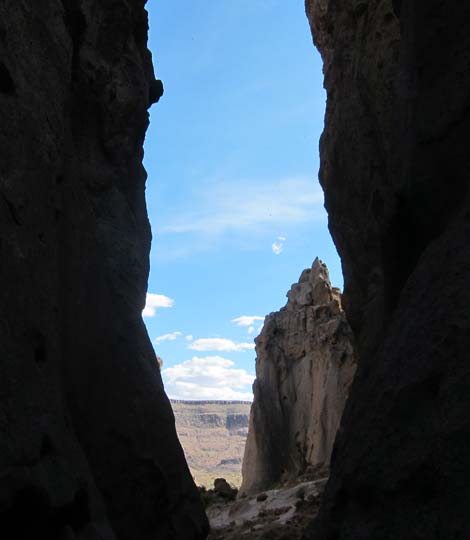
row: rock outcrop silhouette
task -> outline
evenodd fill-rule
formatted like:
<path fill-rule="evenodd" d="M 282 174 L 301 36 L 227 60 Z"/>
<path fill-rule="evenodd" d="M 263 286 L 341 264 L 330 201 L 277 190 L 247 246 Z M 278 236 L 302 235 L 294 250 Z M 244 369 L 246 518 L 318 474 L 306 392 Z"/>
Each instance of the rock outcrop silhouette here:
<path fill-rule="evenodd" d="M 321 182 L 324 189 L 330 229 L 342 260 L 345 280 L 344 306 L 354 333 L 358 367 L 332 455 L 331 474 L 320 514 L 307 537 L 316 540 L 377 539 L 426 540 L 470 538 L 467 502 L 470 498 L 469 408 L 470 374 L 468 356 L 470 348 L 470 209 L 469 186 L 470 155 L 468 151 L 470 63 L 470 3 L 435 0 L 307 0 L 306 5 L 315 43 L 322 53 L 328 98 L 325 129 L 321 141 Z"/>
<path fill-rule="evenodd" d="M 341 306 L 341 292 L 331 286 L 328 271 L 325 264 L 316 259 L 312 267 L 303 272 L 298 283 L 294 284 L 287 295 L 289 301 L 281 310 L 267 316 L 261 333 L 256 340 L 256 379 L 254 385 L 254 400 L 251 410 L 249 431 L 243 463 L 241 492 L 252 493 L 267 489 L 282 481 L 296 479 L 309 466 L 328 465 L 331 451 L 355 368 L 352 341 L 352 333 Z"/>
<path fill-rule="evenodd" d="M 147 44 L 147 16 L 143 0 L 90 1 L 70 0 L 6 0 L 0 4 L 0 375 L 0 537 L 5 538 L 66 538 L 134 540 L 156 539 L 194 540 L 205 538 L 206 520 L 175 432 L 173 415 L 162 385 L 159 369 L 142 318 L 149 266 L 150 231 L 144 196 L 146 174 L 142 165 L 144 135 L 148 124 L 148 107 L 162 95 L 162 83 L 155 79 Z"/>

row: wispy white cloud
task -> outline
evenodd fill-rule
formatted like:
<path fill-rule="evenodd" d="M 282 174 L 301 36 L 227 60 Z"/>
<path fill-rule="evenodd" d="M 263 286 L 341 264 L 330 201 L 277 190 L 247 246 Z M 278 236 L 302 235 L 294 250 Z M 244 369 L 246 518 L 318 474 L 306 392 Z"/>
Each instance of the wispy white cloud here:
<path fill-rule="evenodd" d="M 234 361 L 218 356 L 199 357 L 195 357 L 169 368 L 163 369 L 162 374 L 166 390 L 170 397 L 177 399 L 202 399 L 207 400 L 211 399 L 236 400 L 252 400 L 253 397 L 250 386 L 253 382 L 254 376 L 243 369 L 235 368 Z"/>
<path fill-rule="evenodd" d="M 171 308 L 174 304 L 174 300 L 167 296 L 161 294 L 147 293 L 146 298 L 146 304 L 142 314 L 145 317 L 154 317 L 158 308 Z"/>
<path fill-rule="evenodd" d="M 238 317 L 231 320 L 232 323 L 234 323 L 239 326 L 246 327 L 250 327 L 253 325 L 255 321 L 263 321 L 265 317 L 256 315 L 252 316 L 243 315 Z"/>
<path fill-rule="evenodd" d="M 319 185 L 310 178 L 296 177 L 278 180 L 264 181 L 242 181 L 229 182 L 219 181 L 207 184 L 203 192 L 195 195 L 198 200 L 196 207 L 201 209 L 197 212 L 190 212 L 186 209 L 161 228 L 160 233 L 196 233 L 208 235 L 220 235 L 229 231 L 249 231 L 258 230 L 270 225 L 296 225 L 324 217 L 323 194 Z"/>
<path fill-rule="evenodd" d="M 277 237 L 276 241 L 272 243 L 272 250 L 275 255 L 278 255 L 283 251 L 285 242 L 286 241 L 286 237 L 278 236 L 280 237 Z"/>
<path fill-rule="evenodd" d="M 201 338 L 193 341 L 188 345 L 188 349 L 199 351 L 220 351 L 237 352 L 254 349 L 254 343 L 238 343 L 226 338 Z"/>
<path fill-rule="evenodd" d="M 190 335 L 186 335 L 185 338 L 188 341 L 192 341 L 194 339 L 193 336 L 194 335 L 188 334 Z"/>
<path fill-rule="evenodd" d="M 250 334 L 250 335 L 254 332 L 255 328 L 254 326 L 250 326 L 249 328 L 248 326 L 248 334 Z"/>
<path fill-rule="evenodd" d="M 176 331 L 171 333 L 170 333 L 159 336 L 158 337 L 154 339 L 154 343 L 158 345 L 160 343 L 164 341 L 175 341 L 178 337 L 182 335 L 180 331 Z"/>

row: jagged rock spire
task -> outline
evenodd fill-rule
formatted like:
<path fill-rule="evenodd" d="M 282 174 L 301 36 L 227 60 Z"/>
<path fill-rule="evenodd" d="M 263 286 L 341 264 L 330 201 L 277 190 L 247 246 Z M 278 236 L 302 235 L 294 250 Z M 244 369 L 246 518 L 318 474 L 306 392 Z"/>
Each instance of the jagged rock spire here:
<path fill-rule="evenodd" d="M 243 478 L 242 491 L 251 492 L 265 489 L 283 480 L 296 477 L 309 465 L 328 464 L 333 443 L 355 368 L 350 328 L 341 307 L 341 295 L 339 290 L 331 286 L 328 270 L 325 264 L 317 258 L 311 268 L 303 271 L 298 282 L 293 285 L 287 295 L 288 299 L 286 306 L 279 311 L 267 316 L 261 333 L 256 340 L 256 380 L 254 384 L 254 400 L 251 411 L 249 431 L 243 466 Z"/>

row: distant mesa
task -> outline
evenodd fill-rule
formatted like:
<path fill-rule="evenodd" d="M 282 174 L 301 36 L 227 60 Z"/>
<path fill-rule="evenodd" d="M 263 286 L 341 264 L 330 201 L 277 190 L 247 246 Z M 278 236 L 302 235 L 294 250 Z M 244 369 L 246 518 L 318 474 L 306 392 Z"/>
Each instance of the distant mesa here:
<path fill-rule="evenodd" d="M 235 458 L 224 459 L 220 461 L 219 466 L 230 465 L 235 465 L 240 464 L 242 463 L 242 459 L 239 457 Z"/>
<path fill-rule="evenodd" d="M 241 464 L 248 431 L 249 415 L 251 402 L 243 401 L 200 401 L 170 400 L 174 412 L 177 432 L 182 445 L 192 474 L 198 485 L 211 488 L 215 479 L 223 477 L 231 484 L 238 487 L 241 482 Z"/>
<path fill-rule="evenodd" d="M 244 404 L 251 405 L 251 401 L 237 400 L 196 400 L 174 399 L 170 399 L 171 404 L 201 405 L 235 405 Z"/>
<path fill-rule="evenodd" d="M 240 428 L 248 428 L 249 418 L 249 414 L 228 414 L 226 418 L 226 426 L 228 430 L 232 430 Z"/>

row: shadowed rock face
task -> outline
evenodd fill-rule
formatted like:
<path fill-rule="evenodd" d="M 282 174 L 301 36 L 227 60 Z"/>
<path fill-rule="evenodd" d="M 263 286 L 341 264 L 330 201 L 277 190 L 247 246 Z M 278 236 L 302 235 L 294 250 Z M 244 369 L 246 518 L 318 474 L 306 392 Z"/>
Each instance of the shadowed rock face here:
<path fill-rule="evenodd" d="M 469 154 L 468 150 L 470 63 L 470 3 L 435 0 L 383 1 L 307 0 L 306 5 L 314 39 L 322 54 L 328 99 L 325 130 L 321 140 L 321 177 L 329 219 L 329 225 L 342 260 L 345 278 L 345 308 L 356 338 L 358 369 L 333 453 L 330 478 L 320 515 L 307 537 L 317 540 L 376 539 L 462 539 L 470 537 L 467 503 L 470 497 L 470 421 L 470 365 L 468 358 L 470 347 L 470 247 Z"/>
<path fill-rule="evenodd" d="M 0 402 L 0 536 L 25 539 L 32 532 L 40 538 L 203 539 L 206 522 L 174 428 L 174 417 L 163 389 L 158 366 L 140 314 L 143 307 L 147 282 L 150 235 L 144 196 L 146 175 L 142 165 L 142 146 L 148 122 L 147 108 L 163 93 L 161 83 L 155 80 L 147 46 L 147 18 L 143 0 L 4 0 L 0 6 Z"/>
<path fill-rule="evenodd" d="M 303 272 L 298 283 L 293 285 L 288 294 L 288 303 L 280 311 L 267 316 L 261 334 L 256 340 L 256 379 L 254 385 L 254 400 L 251 411 L 249 431 L 243 463 L 243 481 L 240 491 L 250 493 L 266 489 L 281 481 L 293 479 L 303 472 L 308 465 L 328 464 L 334 440 L 355 368 L 352 352 L 352 334 L 341 307 L 341 295 L 339 290 L 331 287 L 327 267 L 317 258 L 312 267 Z"/>

